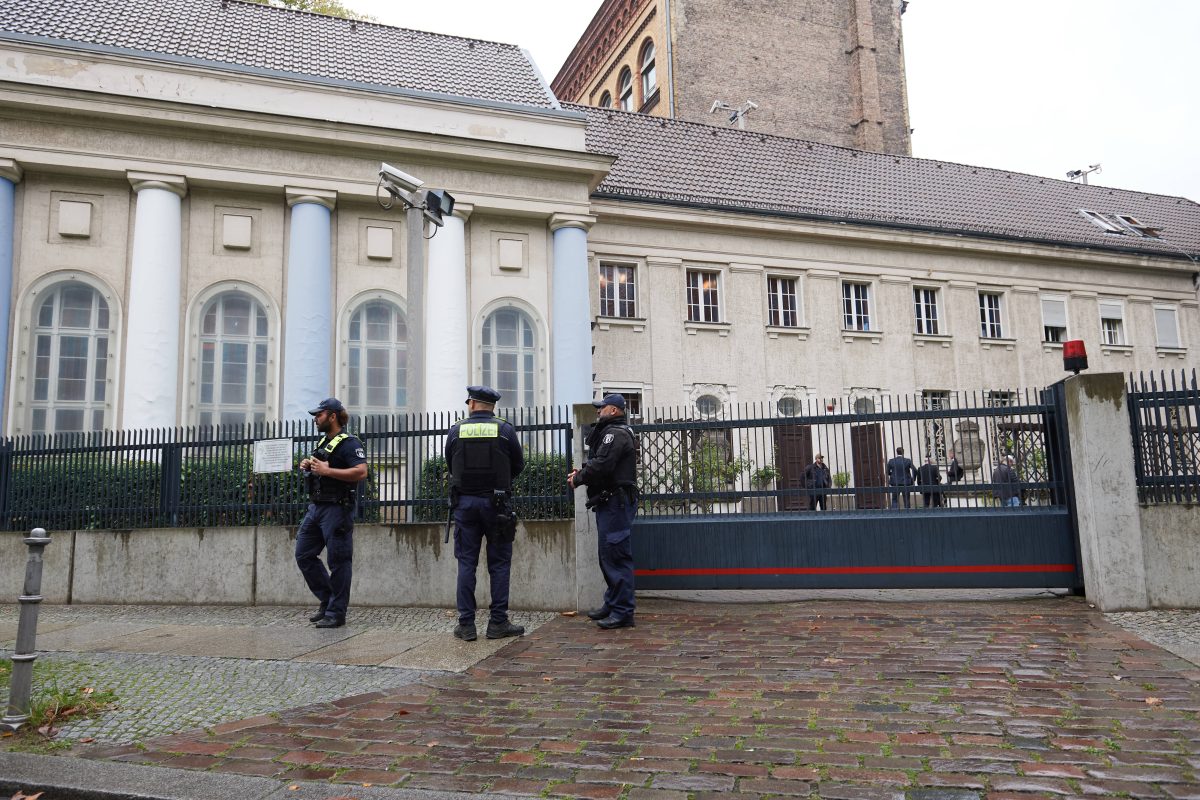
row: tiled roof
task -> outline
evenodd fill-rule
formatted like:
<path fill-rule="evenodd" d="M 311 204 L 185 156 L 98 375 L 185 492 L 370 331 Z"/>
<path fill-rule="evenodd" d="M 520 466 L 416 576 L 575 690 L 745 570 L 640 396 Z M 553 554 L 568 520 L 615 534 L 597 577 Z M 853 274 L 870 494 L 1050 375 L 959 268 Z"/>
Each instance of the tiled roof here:
<path fill-rule="evenodd" d="M 323 78 L 545 108 L 558 105 L 529 58 L 518 46 L 416 31 L 233 0 L 0 0 L 0 31 L 204 61 Z"/>
<path fill-rule="evenodd" d="M 1145 251 L 1178 256 L 1181 248 L 1194 255 L 1200 253 L 1200 205 L 1188 199 L 1074 183 L 1006 171 L 917 158 L 871 153 L 787 138 L 612 110 L 563 104 L 588 115 L 587 147 L 590 152 L 618 157 L 610 173 L 597 189 L 595 195 L 811 217 L 1031 240 L 1097 248 Z M 1080 209 L 1112 214 L 1127 214 L 1163 231 L 1161 240 L 1106 233 L 1079 213 Z"/>

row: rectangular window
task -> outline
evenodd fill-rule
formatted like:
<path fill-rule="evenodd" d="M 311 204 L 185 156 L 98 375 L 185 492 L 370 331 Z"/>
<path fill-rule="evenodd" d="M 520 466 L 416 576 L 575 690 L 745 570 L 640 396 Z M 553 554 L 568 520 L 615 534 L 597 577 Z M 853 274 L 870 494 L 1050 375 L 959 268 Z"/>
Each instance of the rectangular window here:
<path fill-rule="evenodd" d="M 935 462 L 945 462 L 947 450 L 946 433 L 947 419 L 924 419 L 924 456 L 933 458 Z M 948 391 L 942 390 L 927 390 L 922 392 L 921 397 L 923 411 L 946 411 L 950 406 L 950 395 Z"/>
<path fill-rule="evenodd" d="M 1042 297 L 1041 301 L 1043 328 L 1044 332 L 1043 341 L 1056 343 L 1065 341 L 1067 337 L 1067 321 L 1066 298 Z"/>
<path fill-rule="evenodd" d="M 778 277 L 768 277 L 768 324 L 773 326 L 790 327 L 799 327 L 797 295 L 797 279 Z"/>
<path fill-rule="evenodd" d="M 979 292 L 980 334 L 981 338 L 1003 338 L 1001 294 L 990 292 Z"/>
<path fill-rule="evenodd" d="M 686 278 L 687 282 L 687 320 L 694 322 L 720 322 L 718 285 L 720 273 L 700 270 L 688 270 Z"/>
<path fill-rule="evenodd" d="M 642 397 L 641 392 L 628 390 L 619 388 L 603 388 L 600 396 L 606 396 L 613 393 L 619 393 L 626 400 L 626 416 L 632 421 L 640 421 L 642 417 Z"/>
<path fill-rule="evenodd" d="M 601 264 L 599 269 L 600 279 L 600 316 L 631 318 L 636 317 L 636 291 L 635 268 L 629 265 L 609 264 Z"/>
<path fill-rule="evenodd" d="M 1154 306 L 1154 313 L 1158 348 L 1180 348 L 1181 345 L 1177 320 L 1177 312 L 1174 306 Z"/>
<path fill-rule="evenodd" d="M 1120 302 L 1100 301 L 1099 306 L 1102 340 L 1105 345 L 1126 345 L 1123 321 L 1123 306 Z"/>
<path fill-rule="evenodd" d="M 843 329 L 854 331 L 872 331 L 870 316 L 870 283 L 842 282 L 843 315 Z"/>
<path fill-rule="evenodd" d="M 937 290 L 932 288 L 924 288 L 918 287 L 913 289 L 914 295 L 916 333 L 921 334 L 936 335 L 940 333 L 937 297 Z"/>

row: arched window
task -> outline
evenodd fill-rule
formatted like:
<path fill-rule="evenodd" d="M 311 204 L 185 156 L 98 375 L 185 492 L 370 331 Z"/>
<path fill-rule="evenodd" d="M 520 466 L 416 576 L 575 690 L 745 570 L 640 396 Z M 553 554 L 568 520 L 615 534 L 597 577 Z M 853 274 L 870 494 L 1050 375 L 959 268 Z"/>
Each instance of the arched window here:
<path fill-rule="evenodd" d="M 656 90 L 655 49 L 653 41 L 649 39 L 643 46 L 640 59 L 643 103 L 647 101 Z"/>
<path fill-rule="evenodd" d="M 618 96 L 619 94 L 619 105 L 621 110 L 628 111 L 633 111 L 633 97 L 632 74 L 628 67 L 625 67 L 620 74 Z"/>
<path fill-rule="evenodd" d="M 486 318 L 483 326 L 481 362 L 483 384 L 496 388 L 503 396 L 500 404 L 510 407 L 535 405 L 537 365 L 536 339 L 533 324 L 528 315 L 516 308 L 503 308 L 495 311 Z"/>
<path fill-rule="evenodd" d="M 607 91 L 602 93 L 599 103 L 600 108 L 610 108 L 612 105 L 612 99 L 611 94 Z"/>
<path fill-rule="evenodd" d="M 109 331 L 109 306 L 99 292 L 86 284 L 71 282 L 55 285 L 34 306 L 31 358 L 30 432 L 47 434 L 101 430 L 105 427 L 105 405 L 108 399 Z"/>
<path fill-rule="evenodd" d="M 373 299 L 359 305 L 350 317 L 348 339 L 347 405 L 363 416 L 374 414 L 392 414 L 407 406 L 406 389 L 407 359 L 407 333 L 406 318 L 399 306 L 389 300 Z"/>
<path fill-rule="evenodd" d="M 265 420 L 268 407 L 267 392 L 269 357 L 269 323 L 265 309 L 255 298 L 242 291 L 232 290 L 219 294 L 207 302 L 201 312 L 199 341 L 196 422 L 201 425 L 219 424 L 236 425 Z"/>

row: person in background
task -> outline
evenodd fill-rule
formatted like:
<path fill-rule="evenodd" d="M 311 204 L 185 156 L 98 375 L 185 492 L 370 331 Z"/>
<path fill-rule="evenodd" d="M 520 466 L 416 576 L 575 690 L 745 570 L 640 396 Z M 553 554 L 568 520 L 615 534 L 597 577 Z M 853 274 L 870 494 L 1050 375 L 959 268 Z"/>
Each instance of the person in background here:
<path fill-rule="evenodd" d="M 897 447 L 895 456 L 887 462 L 886 468 L 889 486 L 891 486 L 891 508 L 899 508 L 899 498 L 903 497 L 904 508 L 911 508 L 911 495 L 908 488 L 913 485 L 916 477 L 916 470 L 911 460 L 904 456 L 904 447 Z"/>
<path fill-rule="evenodd" d="M 824 462 L 823 454 L 817 453 L 814 462 L 805 468 L 804 475 L 805 488 L 810 490 L 809 499 L 809 510 L 816 510 L 818 503 L 823 511 L 826 507 L 827 492 L 821 490 L 828 490 L 832 485 L 829 468 Z"/>
<path fill-rule="evenodd" d="M 1021 494 L 1019 484 L 1019 478 L 1015 469 L 1015 458 L 1011 455 L 1005 455 L 992 473 L 991 480 L 993 484 L 993 496 L 1001 506 L 1014 507 L 1021 505 Z"/>
<path fill-rule="evenodd" d="M 924 507 L 943 506 L 943 499 L 941 489 L 933 487 L 939 487 L 942 477 L 940 470 L 931 457 L 927 457 L 924 464 L 918 470 L 918 484 L 921 488 L 923 503 Z"/>

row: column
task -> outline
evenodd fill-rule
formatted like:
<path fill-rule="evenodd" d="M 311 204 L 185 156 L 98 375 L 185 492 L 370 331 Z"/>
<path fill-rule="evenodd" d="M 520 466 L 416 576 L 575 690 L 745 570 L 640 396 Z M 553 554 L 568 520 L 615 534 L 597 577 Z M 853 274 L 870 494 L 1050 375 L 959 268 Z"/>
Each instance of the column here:
<path fill-rule="evenodd" d="M 9 340 L 12 324 L 10 317 L 14 267 L 15 209 L 15 184 L 21 181 L 23 171 L 19 163 L 12 159 L 0 158 L 0 402 L 3 408 L 8 408 L 6 394 L 6 383 L 9 372 Z"/>
<path fill-rule="evenodd" d="M 132 247 L 125 352 L 125 373 L 121 409 L 122 428 L 155 428 L 176 426 L 179 406 L 178 396 L 180 353 L 182 245 L 182 199 L 187 189 L 185 177 L 131 171 L 126 174 L 137 196 Z"/>
<path fill-rule="evenodd" d="M 428 260 L 428 280 L 426 292 L 426 319 L 437 324 L 427 326 L 427 330 L 436 330 L 436 336 L 425 336 L 425 410 L 437 412 L 461 408 L 469 380 L 469 360 L 470 322 L 468 302 L 465 224 L 473 209 L 473 205 L 457 203 L 452 216 L 444 219 L 444 224 L 429 241 Z"/>
<path fill-rule="evenodd" d="M 333 269 L 331 243 L 332 210 L 336 202 L 336 191 L 285 187 L 287 202 L 291 210 L 286 276 L 283 344 L 282 419 L 303 419 L 316 403 L 332 394 L 332 356 L 335 331 L 332 318 L 333 298 Z"/>
<path fill-rule="evenodd" d="M 592 356 L 591 319 L 587 251 L 587 233 L 596 217 L 582 215 L 554 214 L 550 219 L 553 243 L 552 333 L 551 337 L 553 386 L 551 402 L 557 405 L 585 403 L 592 399 Z"/>

